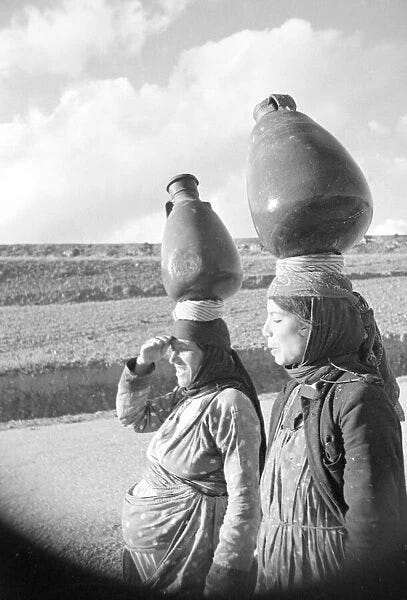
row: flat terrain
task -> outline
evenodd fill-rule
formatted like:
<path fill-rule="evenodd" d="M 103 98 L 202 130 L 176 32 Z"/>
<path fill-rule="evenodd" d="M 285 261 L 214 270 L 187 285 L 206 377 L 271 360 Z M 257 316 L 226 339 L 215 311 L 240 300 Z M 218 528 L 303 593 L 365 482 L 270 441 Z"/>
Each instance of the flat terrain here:
<path fill-rule="evenodd" d="M 32 245 L 0 246 L 0 306 L 63 303 L 114 300 L 139 297 L 164 296 L 165 292 L 161 282 L 160 267 L 160 246 L 151 244 L 95 245 L 66 245 Z M 365 243 L 355 247 L 351 253 L 345 255 L 345 271 L 354 278 L 377 276 L 407 275 L 407 236 L 370 236 Z M 243 288 L 266 287 L 275 271 L 275 259 L 263 249 L 259 240 L 236 240 L 241 257 L 244 276 Z"/>
<path fill-rule="evenodd" d="M 155 297 L 112 301 L 45 305 L 0 307 L 0 374 L 16 370 L 28 373 L 69 365 L 113 364 L 122 361 L 132 355 L 146 338 L 159 332 L 170 331 L 172 322 L 171 315 L 174 303 L 166 297 Z M 384 333 L 407 334 L 407 277 L 392 277 L 391 279 L 377 278 L 354 281 L 354 288 L 364 295 L 374 309 L 378 324 Z M 230 327 L 232 342 L 236 347 L 245 348 L 263 344 L 261 331 L 266 315 L 266 290 L 254 290 L 242 290 L 226 303 L 226 319 Z"/>
<path fill-rule="evenodd" d="M 0 258 L 0 305 L 4 306 L 19 305 L 44 304 L 114 300 L 127 298 L 166 295 L 161 281 L 160 258 L 154 256 L 130 258 L 92 257 L 64 258 L 46 257 L 22 257 Z M 387 276 L 407 273 L 407 254 L 372 254 L 350 255 L 346 257 L 346 272 L 356 277 Z M 244 277 L 243 288 L 266 287 L 275 270 L 275 260 L 269 254 L 242 256 Z"/>

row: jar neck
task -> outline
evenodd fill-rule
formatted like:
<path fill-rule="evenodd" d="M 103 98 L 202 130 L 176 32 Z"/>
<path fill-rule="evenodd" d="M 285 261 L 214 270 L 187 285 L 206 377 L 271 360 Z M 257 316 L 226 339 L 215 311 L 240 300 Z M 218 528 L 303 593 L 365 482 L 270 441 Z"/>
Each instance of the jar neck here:
<path fill-rule="evenodd" d="M 171 197 L 171 201 L 174 203 L 184 200 L 199 200 L 198 186 L 199 182 L 195 176 L 191 174 L 180 174 L 172 178 L 168 184 L 166 189 Z"/>
<path fill-rule="evenodd" d="M 183 201 L 200 201 L 199 195 L 198 191 L 195 192 L 189 189 L 182 189 L 172 194 L 171 195 L 171 199 L 173 203 L 177 203 Z"/>

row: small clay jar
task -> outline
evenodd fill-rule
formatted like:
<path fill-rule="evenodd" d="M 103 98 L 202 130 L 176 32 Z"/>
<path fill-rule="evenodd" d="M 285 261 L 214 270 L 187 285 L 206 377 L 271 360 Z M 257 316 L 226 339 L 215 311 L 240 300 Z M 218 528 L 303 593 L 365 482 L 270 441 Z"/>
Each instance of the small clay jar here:
<path fill-rule="evenodd" d="M 363 173 L 349 153 L 335 137 L 305 114 L 297 111 L 295 101 L 288 95 L 273 95 L 257 105 L 254 110 L 255 125 L 251 137 L 248 156 L 247 175 L 247 193 L 253 221 L 258 234 L 266 248 L 274 255 L 279 258 L 306 254 L 332 252 L 343 253 L 363 238 L 371 222 L 373 210 L 371 194 Z"/>
<path fill-rule="evenodd" d="M 172 199 L 166 204 L 167 218 L 161 249 L 161 258 L 162 280 L 168 296 L 177 301 L 187 300 L 224 299 L 233 295 L 240 289 L 243 277 L 240 257 L 234 242 L 225 226 L 208 202 L 202 202 L 199 197 L 197 177 L 190 174 L 181 174 L 172 178 L 166 188 Z"/>

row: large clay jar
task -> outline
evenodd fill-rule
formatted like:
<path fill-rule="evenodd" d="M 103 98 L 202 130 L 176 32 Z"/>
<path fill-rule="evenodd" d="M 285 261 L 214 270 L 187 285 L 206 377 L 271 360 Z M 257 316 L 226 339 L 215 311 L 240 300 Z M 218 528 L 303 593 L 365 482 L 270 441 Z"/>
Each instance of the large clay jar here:
<path fill-rule="evenodd" d="M 347 151 L 336 138 L 310 118 L 296 110 L 296 104 L 290 96 L 274 95 L 257 105 L 254 110 L 255 126 L 253 130 L 249 150 L 247 176 L 248 199 L 255 227 L 262 242 L 271 253 L 280 258 L 313 253 L 344 252 L 362 239 L 370 224 L 373 212 L 371 195 L 363 173 Z"/>
<path fill-rule="evenodd" d="M 227 229 L 209 203 L 200 201 L 197 187 L 199 182 L 194 175 L 182 174 L 172 178 L 167 187 L 172 200 L 166 204 L 167 218 L 161 249 L 162 280 L 168 296 L 177 301 L 211 299 L 217 300 L 228 298 L 240 289 L 243 277 L 241 262 L 237 249 Z"/>

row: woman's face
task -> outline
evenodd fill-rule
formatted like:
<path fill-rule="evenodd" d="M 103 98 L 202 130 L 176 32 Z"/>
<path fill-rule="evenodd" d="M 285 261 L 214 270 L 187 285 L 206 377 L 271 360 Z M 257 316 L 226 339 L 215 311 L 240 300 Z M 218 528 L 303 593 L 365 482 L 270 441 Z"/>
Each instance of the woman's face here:
<path fill-rule="evenodd" d="M 168 361 L 175 366 L 178 385 L 181 387 L 188 387 L 201 365 L 203 357 L 203 351 L 197 344 L 192 341 L 174 338 L 171 342 L 171 348 L 172 352 Z"/>
<path fill-rule="evenodd" d="M 267 346 L 271 349 L 271 353 L 278 365 L 291 365 L 301 363 L 306 348 L 310 326 L 302 321 L 294 314 L 287 312 L 282 309 L 270 298 L 267 304 L 267 319 L 263 329 L 263 334 L 267 339 Z"/>

